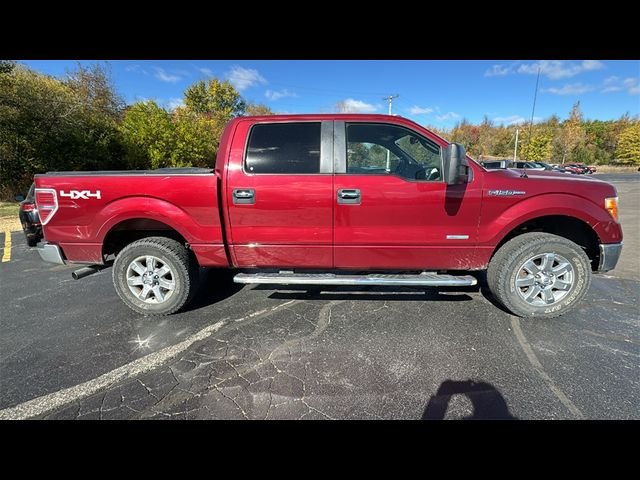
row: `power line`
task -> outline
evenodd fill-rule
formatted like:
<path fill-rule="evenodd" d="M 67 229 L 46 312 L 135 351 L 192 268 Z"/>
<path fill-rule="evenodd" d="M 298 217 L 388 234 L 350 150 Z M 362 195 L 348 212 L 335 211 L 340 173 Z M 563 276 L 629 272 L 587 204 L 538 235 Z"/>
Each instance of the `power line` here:
<path fill-rule="evenodd" d="M 541 67 L 538 67 L 537 77 L 532 110 L 531 118 L 529 128 L 527 146 L 527 152 L 531 152 L 529 150 L 531 139 L 532 128 L 535 109 L 537 94 Z"/>

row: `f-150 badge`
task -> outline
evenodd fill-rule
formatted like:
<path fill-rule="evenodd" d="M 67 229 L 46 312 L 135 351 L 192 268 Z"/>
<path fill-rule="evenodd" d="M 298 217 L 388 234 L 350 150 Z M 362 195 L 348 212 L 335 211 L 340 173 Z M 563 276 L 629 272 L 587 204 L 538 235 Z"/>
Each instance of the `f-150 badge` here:
<path fill-rule="evenodd" d="M 98 199 L 102 198 L 101 197 L 101 192 L 98 190 L 94 193 L 88 190 L 79 191 L 77 190 L 70 190 L 68 193 L 64 191 L 60 191 L 60 197 L 68 197 L 72 199 L 88 199 L 91 197 Z"/>
<path fill-rule="evenodd" d="M 525 195 L 526 193 L 525 191 L 509 190 L 489 190 L 488 194 L 494 196 L 508 196 Z"/>

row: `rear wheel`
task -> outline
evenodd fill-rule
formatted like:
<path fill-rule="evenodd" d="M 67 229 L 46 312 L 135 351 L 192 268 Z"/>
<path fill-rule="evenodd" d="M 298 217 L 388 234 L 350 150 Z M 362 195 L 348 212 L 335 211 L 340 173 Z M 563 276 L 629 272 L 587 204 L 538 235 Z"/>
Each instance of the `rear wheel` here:
<path fill-rule="evenodd" d="M 187 249 L 177 241 L 163 237 L 149 237 L 131 243 L 119 252 L 113 264 L 113 280 L 116 291 L 125 304 L 134 311 L 146 315 L 166 315 L 176 312 L 188 302 L 195 291 L 198 270 Z"/>
<path fill-rule="evenodd" d="M 589 259 L 580 246 L 565 238 L 553 234 L 533 232 L 518 236 L 503 245 L 491 260 L 487 273 L 487 282 L 492 293 L 502 305 L 516 315 L 523 317 L 552 318 L 565 314 L 578 304 L 587 292 L 591 281 L 591 269 Z"/>

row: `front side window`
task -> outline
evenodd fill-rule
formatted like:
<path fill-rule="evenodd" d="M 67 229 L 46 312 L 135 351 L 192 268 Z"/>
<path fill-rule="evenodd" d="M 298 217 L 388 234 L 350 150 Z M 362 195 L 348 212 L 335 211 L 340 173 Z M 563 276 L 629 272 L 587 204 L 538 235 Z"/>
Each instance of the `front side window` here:
<path fill-rule="evenodd" d="M 406 128 L 388 124 L 376 124 L 352 123 L 346 125 L 347 157 L 346 161 L 347 165 L 346 174 L 371 174 L 399 176 L 408 180 L 437 181 L 442 181 L 442 158 L 440 145 Z"/>
<path fill-rule="evenodd" d="M 244 170 L 248 173 L 263 174 L 316 174 L 320 172 L 321 122 L 307 122 L 305 123 L 287 123 L 257 124 L 252 127 L 249 138 Z"/>

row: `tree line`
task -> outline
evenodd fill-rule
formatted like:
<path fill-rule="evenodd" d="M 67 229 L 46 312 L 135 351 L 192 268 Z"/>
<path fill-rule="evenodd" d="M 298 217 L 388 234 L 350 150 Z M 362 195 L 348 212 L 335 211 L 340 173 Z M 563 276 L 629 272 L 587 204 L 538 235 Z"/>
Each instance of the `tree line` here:
<path fill-rule="evenodd" d="M 212 167 L 221 134 L 226 123 L 236 116 L 269 114 L 273 113 L 267 106 L 248 103 L 229 82 L 213 78 L 197 81 L 185 90 L 181 105 L 174 109 L 165 108 L 153 100 L 139 101 L 128 106 L 115 87 L 108 64 L 78 65 L 62 78 L 42 74 L 14 61 L 0 61 L 0 199 L 10 199 L 17 193 L 27 190 L 35 174 L 50 171 L 85 170 L 144 169 L 181 166 Z M 476 158 L 497 157 L 509 158 L 513 156 L 515 128 L 520 128 L 518 159 L 549 161 L 555 163 L 567 162 L 640 164 L 640 121 L 627 115 L 612 121 L 584 120 L 577 103 L 565 121 L 555 115 L 542 122 L 507 127 L 495 125 L 487 118 L 477 126 L 463 119 L 448 131 L 429 127 L 447 139 L 464 144 L 470 154 Z"/>
<path fill-rule="evenodd" d="M 519 132 L 517 155 L 518 160 L 543 161 L 550 163 L 563 163 L 582 162 L 588 164 L 607 164 L 640 165 L 640 119 L 626 114 L 615 120 L 585 120 L 580 109 L 580 103 L 576 101 L 567 119 L 562 121 L 556 114 L 543 121 L 531 123 L 527 122 L 509 126 L 496 125 L 487 117 L 477 126 L 463 119 L 450 130 L 439 130 L 433 127 L 429 127 L 450 141 L 463 144 L 472 157 L 477 159 L 490 158 L 514 158 L 516 128 Z"/>
<path fill-rule="evenodd" d="M 12 199 L 15 194 L 27 190 L 35 174 L 51 171 L 139 169 L 187 166 L 212 167 L 222 130 L 228 121 L 237 116 L 273 114 L 265 105 L 248 103 L 230 83 L 213 78 L 196 82 L 184 91 L 183 104 L 171 111 L 152 100 L 138 101 L 128 106 L 115 88 L 108 64 L 97 63 L 87 66 L 79 64 L 62 79 L 42 74 L 13 61 L 0 61 L 0 199 Z"/>

